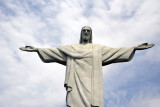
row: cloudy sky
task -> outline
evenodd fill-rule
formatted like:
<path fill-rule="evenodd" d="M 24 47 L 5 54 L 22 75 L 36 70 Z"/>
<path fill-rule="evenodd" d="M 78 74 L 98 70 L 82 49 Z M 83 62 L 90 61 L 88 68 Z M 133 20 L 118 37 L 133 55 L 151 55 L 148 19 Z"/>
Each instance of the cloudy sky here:
<path fill-rule="evenodd" d="M 70 44 L 74 44 L 79 42 L 80 32 L 81 28 L 86 25 L 91 26 L 93 30 L 93 43 L 106 45 L 112 47 L 127 47 L 134 46 L 146 42 L 155 44 L 154 48 L 142 51 L 137 51 L 134 57 L 130 62 L 114 64 L 103 67 L 104 93 L 104 99 L 105 107 L 160 107 L 160 19 L 160 0 L 91 0 L 93 1 L 85 0 L 1 0 L 0 3 L 0 107 L 65 107 L 65 98 L 66 94 L 65 89 L 63 86 L 65 74 L 65 66 L 54 63 L 44 63 L 41 61 L 36 53 L 29 53 L 18 50 L 20 46 L 31 45 L 37 47 L 53 47 Z"/>

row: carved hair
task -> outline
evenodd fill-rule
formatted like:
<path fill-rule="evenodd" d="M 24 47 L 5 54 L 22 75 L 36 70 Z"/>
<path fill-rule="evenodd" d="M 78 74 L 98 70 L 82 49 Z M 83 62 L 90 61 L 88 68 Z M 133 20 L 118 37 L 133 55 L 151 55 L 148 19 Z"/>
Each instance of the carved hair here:
<path fill-rule="evenodd" d="M 81 45 L 82 41 L 82 32 L 85 27 L 88 27 L 90 28 L 91 34 L 89 41 L 89 43 L 92 43 L 92 31 L 91 27 L 87 26 L 84 26 L 83 28 L 82 26 L 80 37 L 80 42 L 79 42 Z"/>

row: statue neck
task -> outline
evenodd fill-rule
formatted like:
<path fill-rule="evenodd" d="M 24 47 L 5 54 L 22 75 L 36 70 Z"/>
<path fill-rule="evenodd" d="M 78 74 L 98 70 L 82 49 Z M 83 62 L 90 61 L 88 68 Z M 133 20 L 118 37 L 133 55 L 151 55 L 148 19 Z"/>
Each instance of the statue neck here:
<path fill-rule="evenodd" d="M 89 44 L 90 43 L 89 40 L 82 40 L 82 44 Z"/>

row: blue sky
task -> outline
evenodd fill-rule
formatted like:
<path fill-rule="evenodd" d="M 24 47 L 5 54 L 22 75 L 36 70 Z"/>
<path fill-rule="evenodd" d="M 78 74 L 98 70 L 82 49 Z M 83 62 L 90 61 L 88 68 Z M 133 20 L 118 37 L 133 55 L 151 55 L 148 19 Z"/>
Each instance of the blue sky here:
<path fill-rule="evenodd" d="M 41 61 L 36 53 L 29 53 L 20 51 L 18 48 L 26 45 L 31 45 L 37 47 L 54 47 L 63 45 L 79 43 L 80 33 L 81 28 L 86 25 L 91 26 L 93 30 L 93 43 L 106 45 L 112 47 L 126 47 L 135 46 L 141 43 L 147 42 L 150 43 L 155 43 L 154 47 L 150 49 L 142 51 L 137 51 L 134 57 L 130 62 L 124 63 L 113 64 L 103 67 L 104 93 L 104 99 L 105 107 L 160 107 L 160 36 L 160 11 L 159 0 L 94 0 L 90 1 L 84 0 L 20 0 L 0 0 L 0 55 L 0 107 L 65 107 L 65 99 L 66 93 L 63 86 L 65 74 L 65 66 L 54 63 L 45 64 Z"/>

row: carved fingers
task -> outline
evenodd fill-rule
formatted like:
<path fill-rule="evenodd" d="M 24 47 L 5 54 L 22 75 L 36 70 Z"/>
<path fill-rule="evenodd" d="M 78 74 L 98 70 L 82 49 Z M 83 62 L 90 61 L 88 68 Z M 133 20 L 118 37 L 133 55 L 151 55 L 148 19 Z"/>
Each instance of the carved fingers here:
<path fill-rule="evenodd" d="M 141 50 L 150 48 L 154 46 L 154 44 L 143 43 L 135 47 L 136 50 Z"/>
<path fill-rule="evenodd" d="M 24 47 L 20 47 L 19 49 L 23 51 L 34 52 L 38 51 L 36 50 L 38 49 L 32 46 L 26 46 Z"/>

